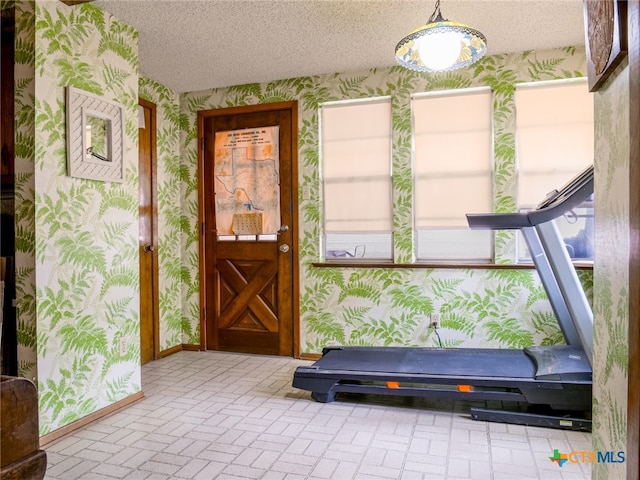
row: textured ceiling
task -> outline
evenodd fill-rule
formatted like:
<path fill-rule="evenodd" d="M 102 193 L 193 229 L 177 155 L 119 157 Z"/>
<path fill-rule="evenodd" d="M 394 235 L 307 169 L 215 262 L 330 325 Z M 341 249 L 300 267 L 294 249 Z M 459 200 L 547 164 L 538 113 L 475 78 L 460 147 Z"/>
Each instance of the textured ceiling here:
<path fill-rule="evenodd" d="M 394 46 L 405 35 L 427 21 L 434 8 L 434 0 L 109 0 L 98 0 L 94 3 L 139 31 L 140 73 L 178 92 L 194 91 L 219 87 L 329 73 L 362 71 L 370 68 L 394 66 Z M 441 10 L 445 19 L 468 24 L 486 34 L 488 45 L 487 55 L 560 47 L 584 45 L 584 36 L 582 0 L 441 0 Z"/>

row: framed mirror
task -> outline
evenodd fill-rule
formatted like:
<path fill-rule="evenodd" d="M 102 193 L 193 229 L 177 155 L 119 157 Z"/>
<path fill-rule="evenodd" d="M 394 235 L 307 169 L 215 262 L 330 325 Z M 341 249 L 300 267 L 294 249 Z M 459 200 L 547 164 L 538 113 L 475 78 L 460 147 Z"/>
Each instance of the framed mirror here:
<path fill-rule="evenodd" d="M 67 87 L 67 159 L 68 175 L 74 177 L 105 181 L 122 182 L 124 178 L 123 157 L 123 137 L 124 113 L 122 105 L 109 101 L 90 93 L 71 87 Z"/>
<path fill-rule="evenodd" d="M 85 161 L 90 162 L 113 162 L 113 153 L 111 150 L 111 120 L 95 112 L 89 111 L 83 111 L 83 130 L 85 134 L 83 149 L 85 153 Z"/>

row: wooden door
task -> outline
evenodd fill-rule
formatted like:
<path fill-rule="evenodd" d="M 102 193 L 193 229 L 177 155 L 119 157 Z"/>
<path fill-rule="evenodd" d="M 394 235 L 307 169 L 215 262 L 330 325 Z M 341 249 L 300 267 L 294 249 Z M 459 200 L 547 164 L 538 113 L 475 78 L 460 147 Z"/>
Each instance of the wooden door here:
<path fill-rule="evenodd" d="M 297 102 L 278 103 L 199 112 L 199 126 L 202 140 L 200 193 L 203 236 L 201 255 L 202 300 L 206 318 L 201 324 L 205 329 L 206 349 L 289 356 L 294 355 L 294 331 L 297 285 L 296 199 L 294 194 L 297 190 Z M 253 137 L 255 143 L 235 141 Z"/>
<path fill-rule="evenodd" d="M 158 279 L 157 229 L 156 158 L 156 105 L 141 98 L 138 103 L 144 114 L 144 126 L 140 125 L 139 132 L 139 246 L 140 268 L 140 285 L 141 363 L 145 364 L 159 357 Z"/>

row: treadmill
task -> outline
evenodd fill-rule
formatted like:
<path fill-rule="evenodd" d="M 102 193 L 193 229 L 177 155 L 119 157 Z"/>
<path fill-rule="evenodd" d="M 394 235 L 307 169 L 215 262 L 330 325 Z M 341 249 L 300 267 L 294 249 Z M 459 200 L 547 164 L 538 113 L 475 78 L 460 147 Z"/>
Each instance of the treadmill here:
<path fill-rule="evenodd" d="M 298 367 L 293 375 L 293 387 L 312 392 L 312 399 L 324 403 L 333 401 L 337 393 L 376 394 L 491 402 L 500 405 L 499 409 L 471 408 L 471 418 L 479 420 L 586 431 L 591 431 L 593 332 L 593 314 L 555 221 L 590 198 L 593 193 L 594 166 L 590 166 L 558 190 L 554 190 L 533 210 L 520 213 L 496 214 L 467 214 L 467 220 L 471 229 L 516 229 L 522 232 L 532 258 L 565 338 L 566 345 L 532 346 L 522 350 L 506 349 L 415 347 L 379 347 L 341 346 L 324 348 L 320 359 L 311 365 Z"/>

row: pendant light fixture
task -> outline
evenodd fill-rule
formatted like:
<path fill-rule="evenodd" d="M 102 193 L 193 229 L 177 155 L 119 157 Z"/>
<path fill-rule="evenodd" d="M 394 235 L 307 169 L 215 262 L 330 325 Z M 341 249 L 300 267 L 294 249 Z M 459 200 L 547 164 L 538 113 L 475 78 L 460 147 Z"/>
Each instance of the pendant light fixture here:
<path fill-rule="evenodd" d="M 421 26 L 404 37 L 397 45 L 395 51 L 396 62 L 408 69 L 424 72 L 441 72 L 454 70 L 468 66 L 483 57 L 486 52 L 487 45 L 485 36 L 479 31 L 464 24 L 449 21 L 443 18 L 440 9 L 440 0 L 436 0 L 434 11 L 426 24 Z"/>

